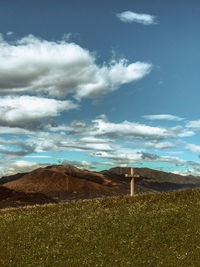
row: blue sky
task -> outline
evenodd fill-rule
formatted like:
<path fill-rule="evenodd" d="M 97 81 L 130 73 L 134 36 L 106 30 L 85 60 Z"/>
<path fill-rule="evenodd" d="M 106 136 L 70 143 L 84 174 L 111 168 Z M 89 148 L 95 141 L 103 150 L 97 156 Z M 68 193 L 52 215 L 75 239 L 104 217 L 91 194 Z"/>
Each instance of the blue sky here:
<path fill-rule="evenodd" d="M 72 164 L 76 166 L 93 170 L 100 170 L 117 166 L 131 166 L 148 167 L 185 174 L 200 175 L 200 152 L 199 135 L 200 129 L 199 106 L 200 93 L 199 88 L 200 81 L 199 68 L 200 56 L 199 52 L 200 42 L 200 4 L 198 0 L 184 1 L 179 0 L 171 1 L 148 0 L 98 1 L 94 0 L 76 1 L 24 0 L 12 1 L 0 1 L 0 157 L 0 176 L 32 169 L 54 163 Z"/>

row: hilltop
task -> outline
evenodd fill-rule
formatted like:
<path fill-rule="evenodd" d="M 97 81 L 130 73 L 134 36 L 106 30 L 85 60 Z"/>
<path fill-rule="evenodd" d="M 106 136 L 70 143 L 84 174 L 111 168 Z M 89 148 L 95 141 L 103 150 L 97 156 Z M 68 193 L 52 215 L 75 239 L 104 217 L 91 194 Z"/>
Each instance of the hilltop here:
<path fill-rule="evenodd" d="M 194 189 L 168 193 L 139 195 L 135 197 L 114 197 L 103 199 L 89 200 L 73 202 L 0 210 L 0 234 L 1 238 L 0 247 L 0 266 L 53 266 L 117 266 L 121 267 L 136 266 L 157 266 L 161 267 L 172 266 L 199 266 L 200 258 L 199 248 L 200 230 L 200 190 Z"/>
<path fill-rule="evenodd" d="M 53 165 L 43 168 L 39 168 L 33 171 L 27 173 L 23 173 L 1 178 L 0 181 L 0 185 L 5 188 L 21 193 L 30 194 L 42 194 L 41 201 L 43 204 L 45 195 L 49 203 L 51 199 L 58 202 L 63 201 L 102 197 L 118 195 L 125 195 L 129 194 L 129 187 L 130 179 L 125 177 L 125 173 L 130 173 L 130 168 L 126 168 L 118 167 L 100 172 L 94 172 L 79 169 L 73 166 Z M 146 168 L 135 168 L 135 173 L 141 177 L 135 180 L 135 190 L 136 194 L 171 191 L 192 188 L 200 188 L 200 178 L 191 176 L 183 176 L 175 174 L 158 171 Z M 10 204 L 12 207 L 12 203 L 10 200 Z M 0 202 L 2 204 L 3 199 Z"/>

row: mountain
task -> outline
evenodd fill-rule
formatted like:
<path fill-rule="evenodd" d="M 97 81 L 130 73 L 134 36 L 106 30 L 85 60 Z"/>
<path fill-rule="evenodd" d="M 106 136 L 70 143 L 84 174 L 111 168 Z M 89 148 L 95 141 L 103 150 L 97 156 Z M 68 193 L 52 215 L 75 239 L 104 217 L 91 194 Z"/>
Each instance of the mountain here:
<path fill-rule="evenodd" d="M 93 172 L 86 170 L 82 170 L 72 166 L 54 165 L 43 168 L 39 168 L 33 171 L 27 173 L 23 173 L 1 178 L 0 181 L 1 188 L 6 188 L 10 190 L 14 190 L 13 194 L 25 193 L 27 198 L 31 196 L 30 194 L 42 194 L 37 196 L 38 200 L 41 196 L 41 202 L 62 201 L 72 200 L 101 197 L 116 195 L 125 195 L 130 193 L 130 178 L 125 177 L 125 174 L 130 173 L 130 168 L 126 168 L 118 167 L 100 172 Z M 191 188 L 200 188 L 200 177 L 185 176 L 144 168 L 134 168 L 134 172 L 139 175 L 139 178 L 135 179 L 135 193 L 140 194 L 154 192 L 161 192 L 179 190 Z M 4 199 L 0 198 L 0 204 Z M 45 201 L 44 196 L 48 198 Z M 4 196 L 0 191 L 0 195 Z M 32 197 L 36 197 L 36 195 L 32 195 Z"/>
<path fill-rule="evenodd" d="M 39 193 L 30 193 L 18 192 L 2 186 L 0 186 L 0 208 L 16 207 L 28 205 L 42 204 L 49 203 L 56 203 L 56 201 L 43 194 Z"/>
<path fill-rule="evenodd" d="M 200 177 L 188 176 L 184 176 L 176 174 L 160 171 L 147 168 L 134 168 L 134 173 L 139 175 L 139 178 L 135 179 L 135 189 L 136 193 L 162 192 L 178 190 L 193 188 L 200 188 Z M 103 174 L 107 176 L 111 179 L 113 178 L 119 180 L 123 180 L 128 178 L 124 178 L 126 174 L 130 173 L 130 168 L 128 167 L 115 167 L 117 168 L 112 168 L 109 170 L 102 171 Z"/>
<path fill-rule="evenodd" d="M 40 168 L 25 174 L 9 177 L 4 177 L 2 185 L 7 188 L 22 192 L 29 193 L 41 193 L 60 201 L 63 200 L 70 199 L 98 197 L 102 196 L 119 194 L 122 193 L 126 193 L 127 189 L 127 183 L 125 182 L 112 180 L 102 173 L 92 172 L 85 170 L 81 170 L 72 166 L 52 165 L 44 168 Z"/>

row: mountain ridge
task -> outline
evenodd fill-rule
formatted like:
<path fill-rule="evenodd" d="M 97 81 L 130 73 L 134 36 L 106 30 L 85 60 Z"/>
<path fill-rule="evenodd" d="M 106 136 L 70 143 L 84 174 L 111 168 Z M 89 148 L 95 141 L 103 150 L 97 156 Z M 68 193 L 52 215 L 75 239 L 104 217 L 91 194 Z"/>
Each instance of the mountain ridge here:
<path fill-rule="evenodd" d="M 0 185 L 5 188 L 27 194 L 33 194 L 38 193 L 44 195 L 48 198 L 59 202 L 73 200 L 120 195 L 126 195 L 130 193 L 130 178 L 126 178 L 125 174 L 130 173 L 130 167 L 117 167 L 99 172 L 84 170 L 75 167 L 71 165 L 64 166 L 62 165 L 51 165 L 46 167 L 36 169 L 30 172 L 18 174 L 0 178 Z M 139 178 L 135 180 L 135 194 L 153 193 L 180 190 L 192 188 L 200 188 L 200 177 L 188 176 L 183 176 L 176 174 L 145 168 L 134 168 L 134 173 L 139 174 Z"/>

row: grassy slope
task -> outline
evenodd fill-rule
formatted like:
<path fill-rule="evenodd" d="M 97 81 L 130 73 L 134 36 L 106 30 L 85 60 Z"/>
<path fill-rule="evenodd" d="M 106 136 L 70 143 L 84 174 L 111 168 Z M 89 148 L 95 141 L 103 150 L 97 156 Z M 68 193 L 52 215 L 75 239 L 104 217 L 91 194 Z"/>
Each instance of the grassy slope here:
<path fill-rule="evenodd" d="M 200 190 L 190 190 L 187 191 L 138 196 L 133 198 L 127 197 L 118 197 L 107 199 L 83 201 L 66 204 L 60 204 L 11 209 L 0 211 L 0 266 L 57 266 L 155 266 L 200 266 Z"/>

